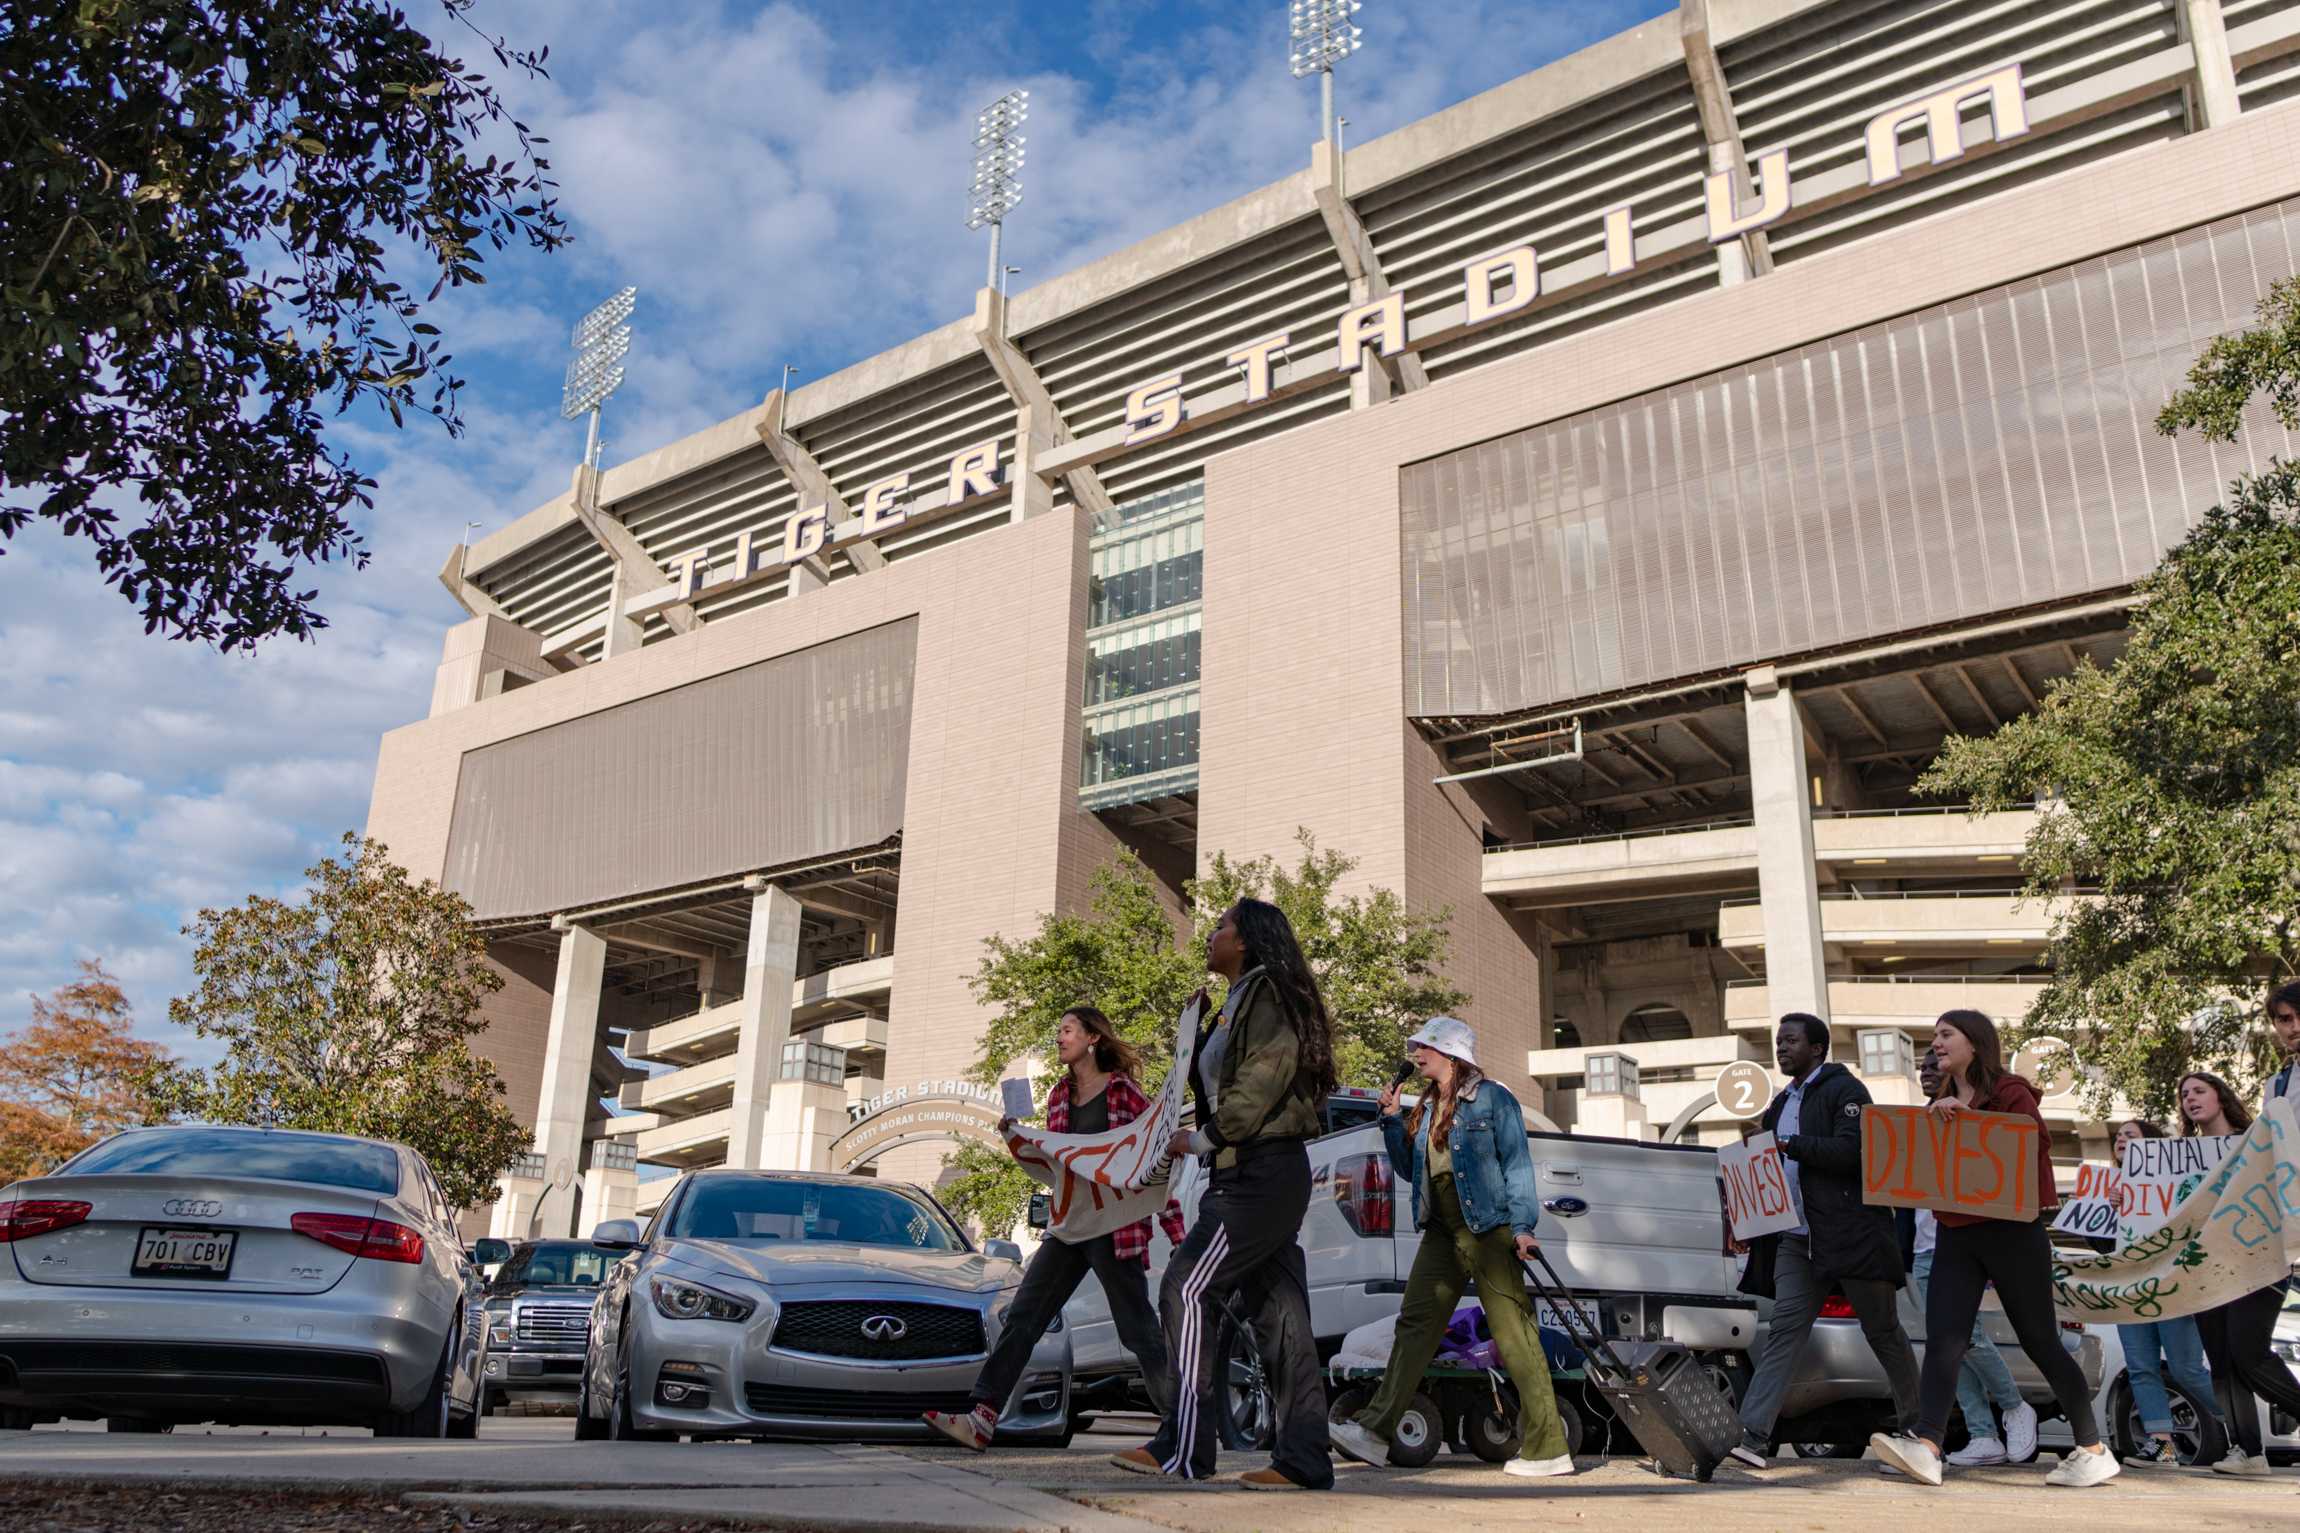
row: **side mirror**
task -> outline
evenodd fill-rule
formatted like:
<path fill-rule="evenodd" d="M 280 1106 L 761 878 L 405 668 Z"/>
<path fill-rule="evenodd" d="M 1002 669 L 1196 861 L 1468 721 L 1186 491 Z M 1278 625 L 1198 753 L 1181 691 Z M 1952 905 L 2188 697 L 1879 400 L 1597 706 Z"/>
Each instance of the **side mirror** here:
<path fill-rule="evenodd" d="M 1051 1227 L 1051 1210 L 1049 1193 L 1039 1192 L 1032 1195 L 1028 1204 L 1027 1223 L 1032 1230 L 1045 1231 Z"/>
<path fill-rule="evenodd" d="M 990 1239 L 983 1242 L 984 1253 L 990 1257 L 1018 1262 L 1023 1261 L 1023 1254 L 1019 1245 L 1012 1241 L 1001 1239 Z"/>
<path fill-rule="evenodd" d="M 483 1238 L 476 1242 L 472 1252 L 472 1260 L 479 1266 L 497 1266 L 508 1260 L 513 1252 L 509 1241 L 498 1238 Z"/>
<path fill-rule="evenodd" d="M 606 1220 L 595 1227 L 590 1241 L 597 1248 L 612 1250 L 628 1250 L 636 1248 L 640 1243 L 640 1227 L 636 1221 L 625 1219 Z"/>

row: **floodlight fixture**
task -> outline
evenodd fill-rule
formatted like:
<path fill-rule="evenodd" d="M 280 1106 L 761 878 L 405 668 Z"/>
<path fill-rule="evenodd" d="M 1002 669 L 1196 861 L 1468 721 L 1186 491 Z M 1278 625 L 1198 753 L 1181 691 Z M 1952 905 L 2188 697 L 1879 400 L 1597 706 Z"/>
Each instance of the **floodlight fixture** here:
<path fill-rule="evenodd" d="M 624 380 L 623 360 L 630 350 L 632 331 L 627 322 L 635 309 L 636 288 L 627 286 L 578 320 L 571 335 L 575 354 L 568 365 L 563 385 L 562 418 L 590 417 L 583 463 L 594 465 L 598 450 L 601 407 Z"/>
<path fill-rule="evenodd" d="M 1027 140 L 1019 131 L 1029 115 L 1029 91 L 1016 89 L 1001 96 L 978 114 L 966 226 L 971 230 L 990 227 L 989 286 L 999 287 L 1001 274 L 1000 252 L 1003 220 L 1022 200 L 1021 172 L 1025 161 Z"/>
<path fill-rule="evenodd" d="M 1325 141 L 1338 146 L 1338 132 L 1334 101 L 1333 76 L 1334 66 L 1362 47 L 1362 31 L 1350 21 L 1362 8 L 1361 0 L 1292 0 L 1289 11 L 1290 69 L 1295 78 L 1319 75 L 1321 94 L 1321 119 Z"/>

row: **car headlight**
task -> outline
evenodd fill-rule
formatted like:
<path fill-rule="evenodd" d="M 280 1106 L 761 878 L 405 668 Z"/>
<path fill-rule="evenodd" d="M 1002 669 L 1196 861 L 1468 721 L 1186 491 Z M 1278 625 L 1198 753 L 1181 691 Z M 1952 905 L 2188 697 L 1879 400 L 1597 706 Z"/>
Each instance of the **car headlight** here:
<path fill-rule="evenodd" d="M 701 1286 L 673 1279 L 656 1278 L 652 1281 L 651 1290 L 654 1304 L 660 1315 L 677 1320 L 707 1319 L 734 1322 L 746 1321 L 756 1309 L 753 1302 Z"/>
<path fill-rule="evenodd" d="M 510 1311 L 489 1311 L 487 1317 L 488 1337 L 491 1344 L 507 1345 L 515 1341 L 515 1317 Z"/>

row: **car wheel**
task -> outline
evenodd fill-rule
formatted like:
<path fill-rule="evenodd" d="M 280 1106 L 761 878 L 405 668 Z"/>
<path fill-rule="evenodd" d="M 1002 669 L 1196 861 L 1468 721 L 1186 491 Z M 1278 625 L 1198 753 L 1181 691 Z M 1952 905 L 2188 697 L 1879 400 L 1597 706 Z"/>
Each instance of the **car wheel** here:
<path fill-rule="evenodd" d="M 1274 1410 L 1266 1373 L 1251 1327 L 1242 1325 L 1226 1310 L 1218 1328 L 1212 1371 L 1217 1387 L 1217 1424 L 1221 1447 L 1239 1451 L 1255 1451 L 1267 1447 L 1272 1439 Z"/>
<path fill-rule="evenodd" d="M 2164 1384 L 2174 1428 L 2172 1437 L 2181 1462 L 2190 1465 L 2215 1460 L 2224 1449 L 2224 1436 L 2213 1413 L 2203 1410 L 2176 1384 L 2167 1379 Z M 2142 1421 L 2128 1381 L 2121 1377 L 2109 1401 L 2108 1445 L 2121 1458 L 2137 1453 L 2150 1435 Z"/>
<path fill-rule="evenodd" d="M 0 1407 L 0 1430 L 19 1431 L 28 1431 L 37 1423 L 34 1414 L 29 1408 L 7 1407 Z"/>
<path fill-rule="evenodd" d="M 1799 1458 L 1840 1459 L 1858 1459 L 1863 1456 L 1867 1446 L 1866 1442 L 1798 1442 L 1793 1445 Z"/>
<path fill-rule="evenodd" d="M 450 1435 L 451 1407 L 449 1380 L 453 1343 L 452 1335 L 444 1347 L 429 1388 L 410 1410 L 403 1412 L 387 1412 L 376 1420 L 373 1430 L 378 1438 L 444 1438 Z"/>
<path fill-rule="evenodd" d="M 106 1419 L 106 1433 L 127 1434 L 171 1434 L 174 1429 L 174 1423 L 141 1417 L 125 1417 L 115 1416 Z"/>
<path fill-rule="evenodd" d="M 628 1346 L 627 1341 L 618 1349 L 614 1396 L 610 1408 L 607 1436 L 614 1441 L 666 1442 L 676 1441 L 678 1433 L 655 1430 L 642 1431 L 636 1428 L 631 1409 Z"/>
<path fill-rule="evenodd" d="M 1465 1413 L 1463 1436 L 1469 1450 L 1487 1463 L 1504 1463 L 1518 1453 L 1521 1444 L 1520 1405 L 1514 1386 L 1498 1385 L 1499 1409 L 1492 1391 L 1480 1390 L 1479 1397 Z"/>
<path fill-rule="evenodd" d="M 589 1378 L 590 1368 L 588 1357 L 579 1380 L 574 1419 L 574 1438 L 578 1441 L 594 1441 L 604 1439 L 608 1433 L 608 1422 L 593 1413 Z"/>

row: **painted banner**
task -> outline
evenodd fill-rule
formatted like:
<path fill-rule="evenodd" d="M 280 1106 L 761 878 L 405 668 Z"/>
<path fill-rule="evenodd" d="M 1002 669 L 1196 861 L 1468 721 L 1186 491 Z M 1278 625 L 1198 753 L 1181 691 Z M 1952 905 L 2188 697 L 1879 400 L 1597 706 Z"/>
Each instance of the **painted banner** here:
<path fill-rule="evenodd" d="M 2118 1234 L 2122 1189 L 2121 1169 L 2113 1165 L 2086 1162 L 2078 1166 L 2074 1194 L 2065 1200 L 2052 1226 L 2053 1231 L 2089 1239 L 2116 1239 Z"/>
<path fill-rule="evenodd" d="M 2038 1179 L 2038 1138 L 2043 1126 L 2028 1116 L 1967 1110 L 1945 1120 L 1925 1107 L 1871 1105 L 1862 1107 L 1863 1202 L 1870 1205 L 1921 1208 L 1986 1218 L 2025 1221 L 2037 1218 L 2042 1200 Z"/>
<path fill-rule="evenodd" d="M 2278 1282 L 2300 1258 L 2300 1111 L 2289 1097 L 2272 1101 L 2267 1112 L 2174 1204 L 2161 1227 L 2113 1253 L 2087 1257 L 2056 1250 L 2053 1271 L 2057 1306 L 2072 1318 L 2117 1324 L 2189 1316 Z M 2153 1140 L 2143 1144 L 2198 1142 Z"/>
<path fill-rule="evenodd" d="M 1092 1239 L 1157 1214 L 1167 1203 L 1172 1160 L 1169 1147 L 1189 1098 L 1188 1083 L 1203 1004 L 1195 998 L 1178 1019 L 1173 1065 L 1157 1098 L 1140 1118 L 1096 1135 L 1059 1134 L 1017 1123 L 1006 1130 L 1006 1146 L 1025 1172 L 1050 1188 L 1048 1236 L 1069 1244 Z"/>
<path fill-rule="evenodd" d="M 1760 1131 L 1739 1144 L 1720 1147 L 1718 1157 L 1729 1224 L 1736 1239 L 1744 1241 L 1793 1229 L 1801 1222 L 1774 1134 Z"/>
<path fill-rule="evenodd" d="M 2118 1247 L 2133 1245 L 2165 1227 L 2174 1209 L 2238 1146 L 2242 1136 L 2207 1136 L 2191 1138 L 2152 1138 L 2137 1140 L 2127 1146 L 2121 1171 L 2123 1197 L 2119 1206 Z"/>

